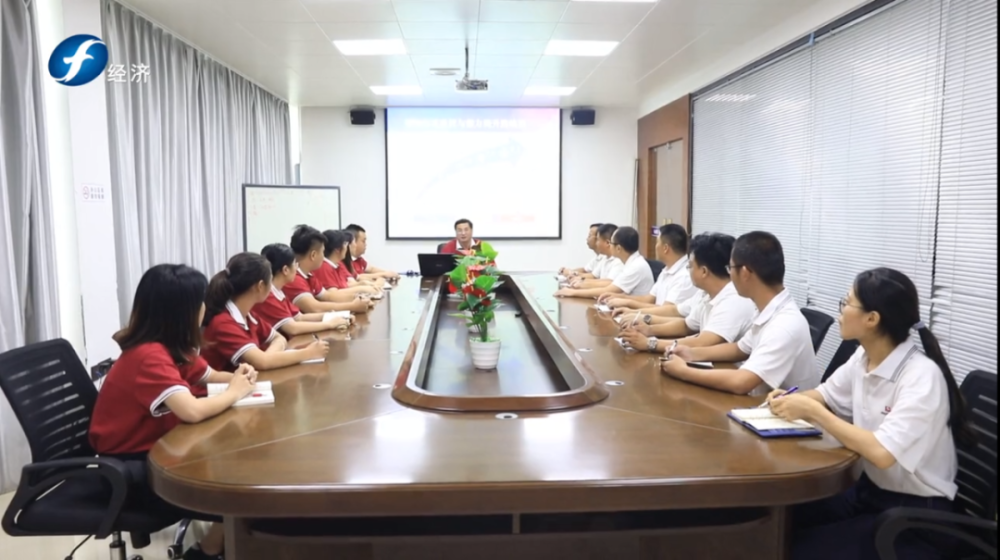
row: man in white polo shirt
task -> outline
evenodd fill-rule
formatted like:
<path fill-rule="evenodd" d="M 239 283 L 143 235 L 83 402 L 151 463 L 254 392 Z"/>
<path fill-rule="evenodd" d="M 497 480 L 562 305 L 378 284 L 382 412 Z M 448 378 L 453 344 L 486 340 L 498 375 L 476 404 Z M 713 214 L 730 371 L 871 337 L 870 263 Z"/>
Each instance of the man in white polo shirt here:
<path fill-rule="evenodd" d="M 732 283 L 727 269 L 735 242 L 732 236 L 715 233 L 695 236 L 690 245 L 689 276 L 694 286 L 703 291 L 687 318 L 663 318 L 645 314 L 631 327 L 626 324 L 621 336 L 630 347 L 649 352 L 665 352 L 673 346 L 671 340 L 685 337 L 676 344 L 691 347 L 704 347 L 736 342 L 748 332 L 756 314 L 756 307 L 751 300 L 741 297 Z"/>
<path fill-rule="evenodd" d="M 598 229 L 598 238 L 596 244 L 596 250 L 604 256 L 596 265 L 592 273 L 585 273 L 571 279 L 568 288 L 575 290 L 598 290 L 598 294 L 603 292 L 617 277 L 624 270 L 624 262 L 614 257 L 612 241 L 614 233 L 619 229 L 613 224 L 603 224 Z"/>
<path fill-rule="evenodd" d="M 740 237 L 735 244 L 729 269 L 734 284 L 739 294 L 752 300 L 759 311 L 748 333 L 737 342 L 704 348 L 678 346 L 671 359 L 663 363 L 662 370 L 675 378 L 722 391 L 740 394 L 797 387 L 802 390 L 814 389 L 820 383 L 809 325 L 790 293 L 784 286 L 785 266 L 783 249 L 780 242 L 774 235 L 764 232 L 752 232 Z M 743 363 L 739 370 L 700 369 L 689 366 L 687 362 Z"/>
<path fill-rule="evenodd" d="M 602 224 L 598 223 L 590 226 L 586 243 L 588 247 L 594 254 L 590 261 L 582 268 L 575 268 L 564 267 L 558 273 L 566 278 L 578 276 L 582 274 L 588 274 L 592 275 L 597 266 L 603 260 L 603 256 L 597 249 L 598 231 Z"/>
<path fill-rule="evenodd" d="M 562 297 L 598 298 L 605 294 L 623 294 L 627 295 L 648 293 L 654 284 L 651 268 L 646 260 L 639 252 L 639 234 L 633 227 L 621 227 L 615 232 L 611 243 L 612 247 L 613 258 L 624 264 L 621 271 L 608 286 L 582 289 L 575 289 L 571 288 L 560 290 L 555 296 Z"/>
<path fill-rule="evenodd" d="M 608 295 L 602 297 L 600 303 L 604 303 L 613 308 L 644 309 L 658 307 L 668 304 L 678 305 L 694 297 L 700 291 L 693 285 L 688 268 L 689 236 L 684 227 L 676 224 L 669 224 L 659 227 L 655 248 L 657 258 L 666 265 L 659 275 L 655 284 L 648 294 L 638 294 L 630 296 Z"/>

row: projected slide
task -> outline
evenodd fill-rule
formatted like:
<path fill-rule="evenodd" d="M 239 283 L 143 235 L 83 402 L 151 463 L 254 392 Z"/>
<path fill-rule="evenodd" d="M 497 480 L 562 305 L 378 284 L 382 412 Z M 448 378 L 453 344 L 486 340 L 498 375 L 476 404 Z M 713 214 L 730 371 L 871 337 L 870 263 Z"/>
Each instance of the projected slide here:
<path fill-rule="evenodd" d="M 388 108 L 387 116 L 388 237 L 393 238 L 447 238 L 454 235 L 453 222 L 461 217 L 474 221 L 476 237 L 492 240 L 506 238 L 557 238 L 560 233 L 560 189 L 561 143 L 560 112 L 558 108 Z"/>

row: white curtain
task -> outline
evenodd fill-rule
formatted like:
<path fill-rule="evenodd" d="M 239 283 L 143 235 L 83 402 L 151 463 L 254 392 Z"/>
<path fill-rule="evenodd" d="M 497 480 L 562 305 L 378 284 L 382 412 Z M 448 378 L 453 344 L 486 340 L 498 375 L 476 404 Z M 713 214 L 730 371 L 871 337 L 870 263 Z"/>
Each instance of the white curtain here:
<path fill-rule="evenodd" d="M 23 0 L 0 0 L 0 352 L 59 336 L 59 317 L 54 256 L 54 238 L 44 129 L 43 96 L 35 10 L 32 4 Z M 30 460 L 30 453 L 22 431 L 5 398 L 0 394 L 0 494 L 16 488 L 22 466 Z"/>
<path fill-rule="evenodd" d="M 143 272 L 157 263 L 172 262 L 189 264 L 209 274 L 224 267 L 227 258 L 242 248 L 241 184 L 289 184 L 291 180 L 289 108 L 286 103 L 114 1 L 103 0 L 103 31 L 112 64 L 149 64 L 150 70 L 148 82 L 107 89 L 117 255 L 119 298 L 123 323 L 128 318 L 134 290 Z"/>

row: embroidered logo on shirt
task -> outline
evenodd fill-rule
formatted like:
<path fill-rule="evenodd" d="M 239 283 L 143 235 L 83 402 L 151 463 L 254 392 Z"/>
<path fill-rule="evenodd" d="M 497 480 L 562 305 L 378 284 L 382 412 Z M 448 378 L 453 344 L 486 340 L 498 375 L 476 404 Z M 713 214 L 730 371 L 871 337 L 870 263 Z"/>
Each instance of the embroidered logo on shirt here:
<path fill-rule="evenodd" d="M 892 412 L 892 407 L 890 406 L 886 406 L 884 409 L 883 414 L 882 412 L 883 416 L 887 415 Z"/>

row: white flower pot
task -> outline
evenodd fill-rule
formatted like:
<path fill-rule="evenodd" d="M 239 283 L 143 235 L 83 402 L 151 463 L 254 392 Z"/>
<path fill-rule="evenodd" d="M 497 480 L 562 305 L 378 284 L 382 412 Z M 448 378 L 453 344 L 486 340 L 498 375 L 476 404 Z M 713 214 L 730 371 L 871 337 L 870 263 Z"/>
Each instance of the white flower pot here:
<path fill-rule="evenodd" d="M 492 370 L 496 369 L 499 359 L 501 344 L 501 340 L 493 339 L 487 342 L 483 342 L 478 339 L 469 339 L 470 347 L 472 358 L 474 368 L 481 370 Z"/>

